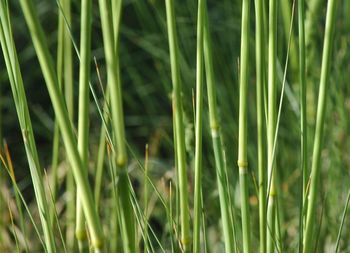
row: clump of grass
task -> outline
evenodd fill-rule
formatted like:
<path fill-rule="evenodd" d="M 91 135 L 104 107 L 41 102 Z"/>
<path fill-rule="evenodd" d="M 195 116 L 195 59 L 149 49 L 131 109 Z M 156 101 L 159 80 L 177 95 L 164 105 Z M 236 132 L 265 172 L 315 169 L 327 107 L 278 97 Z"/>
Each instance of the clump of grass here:
<path fill-rule="evenodd" d="M 81 200 L 84 212 L 91 235 L 92 243 L 97 251 L 103 247 L 103 236 L 99 218 L 96 211 L 92 195 L 92 192 L 87 179 L 87 173 L 78 152 L 77 145 L 77 141 L 72 128 L 72 124 L 69 119 L 67 110 L 64 105 L 63 97 L 59 89 L 58 80 L 53 65 L 52 59 L 48 49 L 42 28 L 40 24 L 34 7 L 31 1 L 20 1 L 21 6 L 28 26 L 39 61 L 50 96 L 60 129 L 65 146 L 67 151 L 67 155 L 70 162 L 77 187 L 81 194 Z"/>
<path fill-rule="evenodd" d="M 104 47 L 107 69 L 108 86 L 110 90 L 111 113 L 112 127 L 115 138 L 114 138 L 116 150 L 116 165 L 119 170 L 118 193 L 118 202 L 120 206 L 119 210 L 121 219 L 120 222 L 120 226 L 122 234 L 124 252 L 128 252 L 131 253 L 136 251 L 135 224 L 132 204 L 131 203 L 127 171 L 127 157 L 125 141 L 125 133 L 124 118 L 122 102 L 122 96 L 119 67 L 119 58 L 118 41 L 119 37 L 117 33 L 119 30 L 119 21 L 121 13 L 121 0 L 119 4 L 115 3 L 112 6 L 109 1 L 101 0 L 99 2 Z M 110 14 L 116 14 L 115 18 L 116 22 L 113 22 L 112 15 Z"/>
<path fill-rule="evenodd" d="M 209 2 L 210 10 L 208 14 L 206 0 L 176 2 L 168 0 L 163 4 L 156 1 L 81 1 L 80 28 L 75 30 L 74 2 L 67 0 L 57 0 L 58 12 L 57 65 L 55 70 L 49 47 L 32 1 L 24 0 L 20 1 L 53 107 L 55 119 L 51 176 L 53 180 L 51 202 L 47 200 L 36 146 L 25 92 L 12 33 L 7 0 L 0 0 L 0 40 L 22 133 L 43 232 L 42 236 L 29 209 L 36 207 L 27 206 L 15 180 L 9 152 L 5 148 L 6 160 L 0 152 L 0 158 L 10 175 L 20 214 L 10 211 L 11 224 L 6 232 L 12 236 L 10 244 L 18 250 L 32 250 L 30 228 L 24 230 L 28 215 L 38 237 L 33 241 L 46 252 L 89 252 L 141 252 L 250 252 L 259 250 L 260 252 L 295 251 L 299 240 L 299 251 L 307 253 L 323 246 L 326 233 L 333 231 L 327 217 L 323 217 L 316 234 L 316 213 L 318 193 L 329 187 L 319 185 L 322 141 L 324 133 L 327 91 L 334 92 L 328 85 L 337 1 L 329 0 L 328 5 L 311 176 L 309 185 L 307 142 L 310 131 L 307 127 L 308 111 L 313 105 L 307 100 L 313 80 L 306 67 L 314 60 L 309 55 L 317 43 L 310 43 L 310 21 L 316 25 L 316 15 L 323 6 L 320 0 L 298 1 L 299 40 L 294 40 L 293 34 L 294 0 L 292 10 L 290 1 L 269 0 L 269 6 L 262 0 L 255 0 L 255 56 L 253 51 L 250 9 L 251 0 L 243 0 L 240 11 L 232 1 L 225 0 L 213 5 Z M 342 124 L 346 130 L 347 96 L 339 93 L 349 90 L 338 84 L 332 114 L 337 119 L 339 111 Z M 348 164 L 339 146 L 345 150 L 348 144 L 340 134 L 340 146 L 337 142 L 327 156 L 332 163 Z M 69 164 L 64 186 L 60 186 L 60 140 L 62 136 Z M 335 244 L 335 251 L 341 249 L 341 234 L 347 232 L 345 224 L 350 195 L 348 195 Z M 92 51 L 95 55 L 97 80 L 100 84 L 103 98 L 100 102 L 94 87 L 94 72 L 90 73 Z M 196 89 L 193 104 L 195 115 L 193 122 L 185 113 L 192 103 L 187 94 L 195 85 Z M 288 87 L 287 79 L 295 83 L 296 66 L 299 70 L 300 113 L 295 93 L 299 86 Z M 75 91 L 79 94 L 77 134 L 76 138 L 73 114 Z M 102 38 L 91 41 L 95 23 L 102 26 Z M 79 64 L 79 89 L 73 89 L 73 72 Z M 346 59 L 347 41 L 343 40 L 337 58 Z M 147 139 L 145 161 L 140 160 L 144 151 L 138 152 L 141 140 Z M 89 110 L 89 87 L 98 111 Z M 94 165 L 92 185 L 88 182 L 88 168 L 92 161 Z M 92 23 L 92 11 L 99 5 L 99 21 Z M 172 119 L 168 102 L 164 92 L 172 92 Z M 66 237 L 63 241 L 61 228 L 63 215 L 68 218 L 65 225 Z M 231 154 L 238 152 L 238 170 L 229 170 L 235 166 Z M 73 42 L 76 30 L 80 31 L 80 48 Z M 286 53 L 286 63 L 283 74 L 279 58 Z M 240 64 L 238 74 L 232 68 L 238 56 Z M 322 207 L 321 216 L 331 202 L 327 197 Z M 73 44 L 79 61 L 76 67 L 72 54 Z M 195 141 L 188 140 L 191 130 L 194 122 Z M 284 37 L 288 40 L 287 52 L 279 39 Z M 278 22 L 280 6 L 285 29 Z M 100 134 L 89 133 L 90 125 L 92 131 L 101 125 Z M 336 81 L 344 79 L 339 77 L 343 65 L 337 68 Z M 97 66 L 103 54 L 106 68 Z M 256 87 L 256 109 L 251 99 Z M 284 106 L 283 99 L 285 91 L 290 104 Z M 174 176 L 167 169 L 175 162 Z M 103 87 L 105 69 L 107 73 L 107 88 Z M 282 82 L 279 106 L 276 96 Z M 300 143 L 300 156 L 296 154 L 296 143 Z M 72 202 L 70 197 L 76 190 L 77 200 Z M 292 217 L 299 210 L 299 222 Z M 126 12 L 124 23 L 121 27 L 122 13 Z M 258 174 L 258 185 L 255 181 L 255 166 Z M 240 211 L 236 224 L 235 208 Z M 204 82 L 207 86 L 207 94 L 203 94 Z M 21 205 L 26 208 L 27 214 L 22 214 Z M 300 190 L 300 200 L 293 195 Z M 340 133 L 345 133 L 342 127 L 336 126 Z M 208 102 L 209 115 L 204 114 Z M 143 173 L 140 178 L 135 166 Z M 299 56 L 295 53 L 299 41 Z M 194 179 L 190 168 L 193 163 Z M 256 192 L 249 193 L 253 185 Z M 103 232 L 109 237 L 105 242 Z M 219 114 L 225 117 L 221 123 Z M 75 224 L 76 236 L 72 235 Z M 58 243 L 58 232 L 62 242 Z M 0 237 L 4 228 L 0 227 Z M 312 71 L 317 69 L 313 63 Z M 211 141 L 212 149 L 207 147 Z"/>
<path fill-rule="evenodd" d="M 30 116 L 20 68 L 15 45 L 14 43 L 10 21 L 8 5 L 6 1 L 2 0 L 0 10 L 0 38 L 2 50 L 6 64 L 8 74 L 15 103 L 18 118 L 22 132 L 22 136 L 29 166 L 37 203 L 45 240 L 45 248 L 48 253 L 53 253 L 57 252 L 53 231 L 51 224 L 49 209 L 49 205 L 45 191 L 42 173 L 42 169 L 39 163 L 39 158 L 37 150 Z"/>

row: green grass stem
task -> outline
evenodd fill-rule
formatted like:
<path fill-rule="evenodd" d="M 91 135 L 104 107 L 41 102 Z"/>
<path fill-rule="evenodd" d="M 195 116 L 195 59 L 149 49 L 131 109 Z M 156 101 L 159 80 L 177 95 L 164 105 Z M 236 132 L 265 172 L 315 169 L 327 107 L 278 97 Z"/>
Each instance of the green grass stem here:
<path fill-rule="evenodd" d="M 259 236 L 260 240 L 259 253 L 266 253 L 266 228 L 267 224 L 266 201 L 266 173 L 266 158 L 265 145 L 266 145 L 264 136 L 266 135 L 265 122 L 264 92 L 266 71 L 265 64 L 265 54 L 266 56 L 265 43 L 264 21 L 263 14 L 263 0 L 255 0 L 255 9 L 256 31 L 256 90 L 257 112 L 257 126 L 258 170 L 259 179 L 258 180 L 259 202 Z"/>
<path fill-rule="evenodd" d="M 276 212 L 277 190 L 275 184 L 275 176 L 276 170 L 274 162 L 274 150 L 275 140 L 277 105 L 277 80 L 276 76 L 277 44 L 277 0 L 269 0 L 269 26 L 268 39 L 268 98 L 267 129 L 268 163 L 268 196 L 269 194 L 267 212 L 267 252 L 270 253 L 274 252 L 276 235 L 275 230 Z"/>
<path fill-rule="evenodd" d="M 78 132 L 78 150 L 84 167 L 87 171 L 88 175 L 88 168 L 89 126 L 89 86 L 91 63 L 91 33 L 92 11 L 92 0 L 82 0 L 81 5 L 80 49 L 79 87 L 79 99 Z M 82 193 L 78 189 L 77 193 L 76 212 L 76 235 L 80 252 L 84 252 L 88 249 L 87 240 L 87 236 L 85 226 L 85 221 L 82 207 L 81 198 Z"/>
<path fill-rule="evenodd" d="M 179 58 L 179 52 L 175 21 L 174 4 L 174 0 L 166 0 L 166 11 L 168 36 L 170 56 L 171 72 L 173 88 L 173 99 L 174 127 L 176 159 L 177 160 L 176 165 L 178 170 L 178 174 L 180 198 L 181 242 L 184 252 L 189 252 L 190 250 L 191 239 L 190 232 L 190 221 L 188 202 L 188 195 L 187 180 L 186 165 L 185 138 L 183 116 L 183 109 L 181 95 L 182 90 L 181 85 Z"/>
<path fill-rule="evenodd" d="M 303 252 L 307 253 L 312 251 L 313 243 L 314 225 L 316 218 L 316 202 L 319 191 L 319 180 L 321 169 L 321 153 L 324 129 L 327 95 L 329 83 L 329 75 L 331 63 L 332 50 L 332 46 L 334 38 L 334 30 L 336 15 L 336 5 L 338 1 L 334 0 L 328 0 L 323 49 L 321 73 L 318 101 L 317 110 L 316 127 L 314 141 L 311 174 L 311 178 L 310 189 L 308 197 L 308 201 L 306 223 Z"/>
<path fill-rule="evenodd" d="M 247 132 L 247 123 L 248 105 L 247 101 L 248 97 L 249 75 L 249 50 L 250 28 L 250 0 L 243 0 L 242 5 L 241 41 L 240 64 L 240 82 L 239 105 L 239 124 L 238 147 L 238 162 L 241 199 L 242 232 L 243 234 L 243 252 L 247 253 L 251 252 L 250 220 L 249 203 L 248 180 L 248 175 Z"/>
<path fill-rule="evenodd" d="M 121 220 L 120 222 L 123 241 L 124 252 L 129 253 L 135 252 L 136 248 L 135 228 L 134 215 L 130 197 L 130 191 L 128 183 L 127 164 L 127 157 L 125 141 L 125 132 L 121 85 L 119 66 L 119 55 L 118 42 L 119 36 L 114 34 L 114 31 L 120 31 L 113 22 L 114 19 L 120 19 L 121 11 L 121 6 L 119 9 L 119 15 L 117 15 L 116 10 L 111 8 L 112 6 L 109 1 L 103 0 L 99 0 L 100 12 L 105 56 L 107 68 L 108 84 L 110 90 L 110 94 L 112 126 L 114 132 L 116 144 L 116 162 L 117 166 L 120 170 L 118 186 Z M 117 16 L 112 18 L 112 14 Z M 118 6 L 114 3 L 113 7 Z"/>
<path fill-rule="evenodd" d="M 193 253 L 202 252 L 200 246 L 200 237 L 202 214 L 202 205 L 201 201 L 202 197 L 202 133 L 203 104 L 203 72 L 204 68 L 203 55 L 203 32 L 204 8 L 205 0 L 198 0 L 197 23 L 197 44 L 196 67 L 196 94 L 195 103 L 196 101 L 195 110 L 195 162 L 194 203 L 194 209 L 193 242 Z"/>
<path fill-rule="evenodd" d="M 215 77 L 213 62 L 212 44 L 210 34 L 207 7 L 205 3 L 204 10 L 205 13 L 204 18 L 204 48 L 203 46 L 204 54 L 205 68 L 207 87 L 210 126 L 212 142 L 213 146 L 216 171 L 217 182 L 219 194 L 220 208 L 223 232 L 223 239 L 225 246 L 225 252 L 230 253 L 235 252 L 234 230 L 231 210 L 229 200 L 229 190 L 227 189 L 224 156 L 223 145 L 221 137 L 220 123 L 217 106 L 217 99 L 216 95 L 217 83 Z"/>

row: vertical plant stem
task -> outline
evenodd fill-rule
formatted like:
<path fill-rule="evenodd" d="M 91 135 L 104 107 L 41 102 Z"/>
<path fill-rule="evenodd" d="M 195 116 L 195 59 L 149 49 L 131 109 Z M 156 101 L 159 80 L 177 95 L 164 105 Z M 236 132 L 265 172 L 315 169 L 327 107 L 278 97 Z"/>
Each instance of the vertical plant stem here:
<path fill-rule="evenodd" d="M 56 68 L 59 86 L 62 91 L 63 76 L 64 62 L 64 57 L 65 29 L 63 13 L 60 10 L 58 16 L 57 49 L 57 53 Z M 51 185 L 53 201 L 55 203 L 56 199 L 57 183 L 58 178 L 57 178 L 59 158 L 59 152 L 60 136 L 59 127 L 56 119 L 55 118 L 54 126 L 54 130 L 52 150 L 51 172 L 52 176 L 52 187 Z M 55 205 L 50 205 L 50 212 L 52 223 L 53 225 L 54 219 Z"/>
<path fill-rule="evenodd" d="M 240 68 L 240 83 L 239 106 L 239 125 L 238 148 L 238 163 L 240 183 L 241 201 L 242 228 L 243 238 L 243 252 L 247 253 L 251 252 L 250 231 L 249 197 L 248 186 L 248 171 L 247 148 L 247 104 L 248 94 L 249 72 L 249 48 L 250 26 L 250 0 L 243 0 L 242 5 L 242 13 L 241 36 Z"/>
<path fill-rule="evenodd" d="M 68 115 L 70 122 L 73 122 L 74 116 L 74 108 L 73 85 L 74 81 L 73 74 L 73 66 L 72 43 L 70 33 L 68 26 L 71 27 L 72 22 L 71 19 L 71 0 L 60 0 L 59 2 L 59 43 L 60 47 L 58 48 L 57 71 L 58 83 L 61 89 L 63 89 Z M 76 193 L 76 188 L 72 172 L 69 168 L 69 164 L 66 176 L 67 202 L 66 220 L 67 224 L 66 233 L 66 245 L 69 250 L 74 250 L 75 244 L 75 238 L 74 234 L 76 206 L 74 201 Z M 56 123 L 58 126 L 57 117 L 56 119 Z"/>
<path fill-rule="evenodd" d="M 257 121 L 258 165 L 258 171 L 259 177 L 258 181 L 259 199 L 259 225 L 260 247 L 259 246 L 260 253 L 266 253 L 266 228 L 267 224 L 266 203 L 266 173 L 265 144 L 264 138 L 265 134 L 264 103 L 265 70 L 265 39 L 263 11 L 263 0 L 255 0 L 256 28 L 256 81 L 257 117 Z"/>
<path fill-rule="evenodd" d="M 92 0 L 81 0 L 81 12 L 80 45 L 80 57 L 79 80 L 79 107 L 78 130 L 78 149 L 83 166 L 87 170 L 85 174 L 88 174 L 88 148 L 89 144 L 88 140 L 89 134 L 89 84 L 90 74 L 91 52 L 91 32 L 92 10 Z M 87 239 L 87 235 L 85 229 L 85 221 L 82 208 L 81 197 L 82 193 L 78 189 L 77 193 L 76 212 L 76 237 L 78 241 L 79 252 L 85 252 L 88 250 Z"/>
<path fill-rule="evenodd" d="M 316 218 L 316 198 L 319 191 L 320 163 L 320 159 L 322 146 L 324 127 L 326 104 L 327 99 L 326 94 L 328 90 L 328 83 L 331 59 L 331 51 L 334 38 L 334 29 L 335 23 L 336 5 L 338 1 L 334 0 L 328 0 L 325 32 L 323 49 L 321 73 L 317 112 L 315 136 L 314 140 L 312 164 L 311 171 L 311 177 L 310 190 L 308 198 L 307 215 L 304 239 L 304 245 L 303 252 L 307 253 L 312 251 L 313 241 L 314 225 Z"/>
<path fill-rule="evenodd" d="M 219 195 L 220 207 L 222 224 L 225 248 L 225 253 L 230 253 L 235 252 L 234 233 L 233 222 L 231 218 L 231 211 L 229 201 L 229 190 L 226 185 L 225 169 L 223 147 L 221 138 L 219 117 L 218 114 L 216 96 L 216 83 L 213 64 L 212 53 L 212 48 L 208 20 L 207 7 L 205 2 L 204 7 L 204 26 L 203 30 L 204 40 L 204 56 L 207 88 L 209 111 L 209 115 L 211 134 L 214 152 L 215 163 L 216 169 L 216 173 Z"/>
<path fill-rule="evenodd" d="M 300 209 L 301 214 L 300 219 L 301 225 L 300 230 L 301 240 L 302 236 L 306 219 L 305 219 L 303 214 L 303 210 L 306 210 L 307 204 L 307 198 L 306 190 L 308 177 L 307 160 L 307 132 L 306 109 L 306 71 L 305 48 L 305 0 L 298 0 L 298 19 L 299 41 L 299 72 L 300 94 L 300 109 L 301 113 L 300 118 L 301 136 L 301 152 L 300 157 L 302 176 L 302 198 Z"/>
<path fill-rule="evenodd" d="M 270 253 L 274 252 L 275 246 L 275 227 L 276 203 L 277 197 L 276 199 L 277 190 L 275 184 L 276 167 L 274 163 L 274 146 L 276 126 L 277 99 L 276 98 L 277 92 L 276 71 L 277 49 L 277 0 L 269 0 L 269 22 L 268 55 L 268 120 L 267 133 L 268 155 L 268 196 L 267 229 L 267 252 Z"/>
<path fill-rule="evenodd" d="M 119 66 L 119 61 L 118 36 L 114 35 L 114 31 L 119 31 L 119 28 L 115 28 L 115 24 L 113 23 L 112 14 L 117 14 L 113 10 L 109 1 L 105 0 L 99 0 L 100 12 L 104 45 L 105 55 L 107 67 L 108 83 L 110 90 L 112 121 L 112 127 L 114 131 L 117 154 L 116 162 L 117 166 L 120 170 L 118 186 L 121 218 L 120 224 L 122 233 L 124 252 L 129 253 L 135 252 L 136 248 L 134 216 L 130 196 L 127 171 L 127 158 L 125 140 L 124 117 L 123 113 L 121 88 Z M 120 7 L 118 16 L 113 18 L 120 18 L 121 12 L 121 7 Z"/>
<path fill-rule="evenodd" d="M 201 220 L 202 216 L 202 202 L 201 204 L 202 189 L 202 138 L 203 98 L 203 28 L 204 6 L 204 0 L 198 0 L 197 29 L 197 40 L 196 71 L 196 104 L 195 111 L 196 115 L 195 120 L 195 168 L 194 211 L 193 239 L 193 253 L 201 252 L 200 243 Z"/>
<path fill-rule="evenodd" d="M 44 187 L 43 178 L 35 141 L 25 92 L 16 49 L 15 46 L 10 21 L 8 6 L 6 0 L 1 0 L 0 7 L 0 40 L 10 82 L 21 130 L 28 161 L 35 194 L 36 201 L 38 206 L 39 214 L 44 236 L 45 245 L 44 246 L 48 253 L 53 253 L 57 252 L 55 242 L 53 230 L 51 224 L 49 209 Z"/>
<path fill-rule="evenodd" d="M 68 117 L 68 113 L 64 105 L 63 97 L 60 91 L 56 74 L 54 70 L 51 56 L 45 39 L 44 34 L 31 0 L 21 0 L 20 2 L 33 42 L 46 83 L 53 106 L 60 128 L 67 153 L 68 158 L 70 162 L 77 187 L 81 193 L 81 199 L 85 216 L 87 220 L 88 226 L 91 233 L 91 240 L 93 245 L 97 251 L 103 247 L 103 236 L 99 218 L 97 214 L 93 200 L 92 192 L 88 182 L 86 170 L 83 165 L 78 151 L 76 138 L 73 132 L 72 124 Z"/>
<path fill-rule="evenodd" d="M 182 89 L 181 86 L 181 81 L 179 63 L 179 52 L 175 21 L 174 6 L 173 0 L 166 0 L 166 9 L 167 25 L 169 45 L 171 69 L 172 81 L 174 93 L 173 100 L 174 100 L 173 107 L 175 121 L 176 153 L 178 173 L 180 197 L 181 242 L 184 252 L 189 252 L 191 243 L 190 232 L 188 198 L 188 193 L 187 182 L 185 148 L 183 114 L 183 110 L 181 96 Z"/>

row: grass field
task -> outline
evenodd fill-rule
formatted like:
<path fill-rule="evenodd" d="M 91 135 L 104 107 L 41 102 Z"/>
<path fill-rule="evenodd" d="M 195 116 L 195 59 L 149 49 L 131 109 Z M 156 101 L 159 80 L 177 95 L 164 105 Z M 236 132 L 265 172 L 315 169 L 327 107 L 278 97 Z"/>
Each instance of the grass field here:
<path fill-rule="evenodd" d="M 350 76 L 350 2 L 346 0 L 240 0 L 196 0 L 80 0 L 0 0 L 0 231 L 0 252 L 126 252 L 214 252 L 261 252 L 350 252 L 350 219 L 348 209 L 350 194 Z"/>

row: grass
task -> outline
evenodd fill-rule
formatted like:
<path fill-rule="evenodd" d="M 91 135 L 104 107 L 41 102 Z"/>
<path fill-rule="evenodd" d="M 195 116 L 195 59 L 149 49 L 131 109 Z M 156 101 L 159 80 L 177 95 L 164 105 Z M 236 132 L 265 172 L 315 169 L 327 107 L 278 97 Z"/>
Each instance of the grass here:
<path fill-rule="evenodd" d="M 249 203 L 248 182 L 247 137 L 247 113 L 248 107 L 247 99 L 249 70 L 249 50 L 250 34 L 249 30 L 250 24 L 250 0 L 242 2 L 242 17 L 241 40 L 240 74 L 239 114 L 239 118 L 238 161 L 240 184 L 241 197 L 242 205 L 241 209 L 242 221 L 243 245 L 243 252 L 247 253 L 251 252 L 250 217 Z"/>
<path fill-rule="evenodd" d="M 350 250 L 348 220 L 350 163 L 347 155 L 350 145 L 348 136 L 350 105 L 349 77 L 350 56 L 347 52 L 350 44 L 348 3 L 331 0 L 326 4 L 318 0 L 307 1 L 243 0 L 154 1 L 102 0 L 12 1 L 0 0 L 0 40 L 2 52 L 0 59 L 0 137 L 1 178 L 0 183 L 0 252 L 257 252 L 346 252 Z"/>

